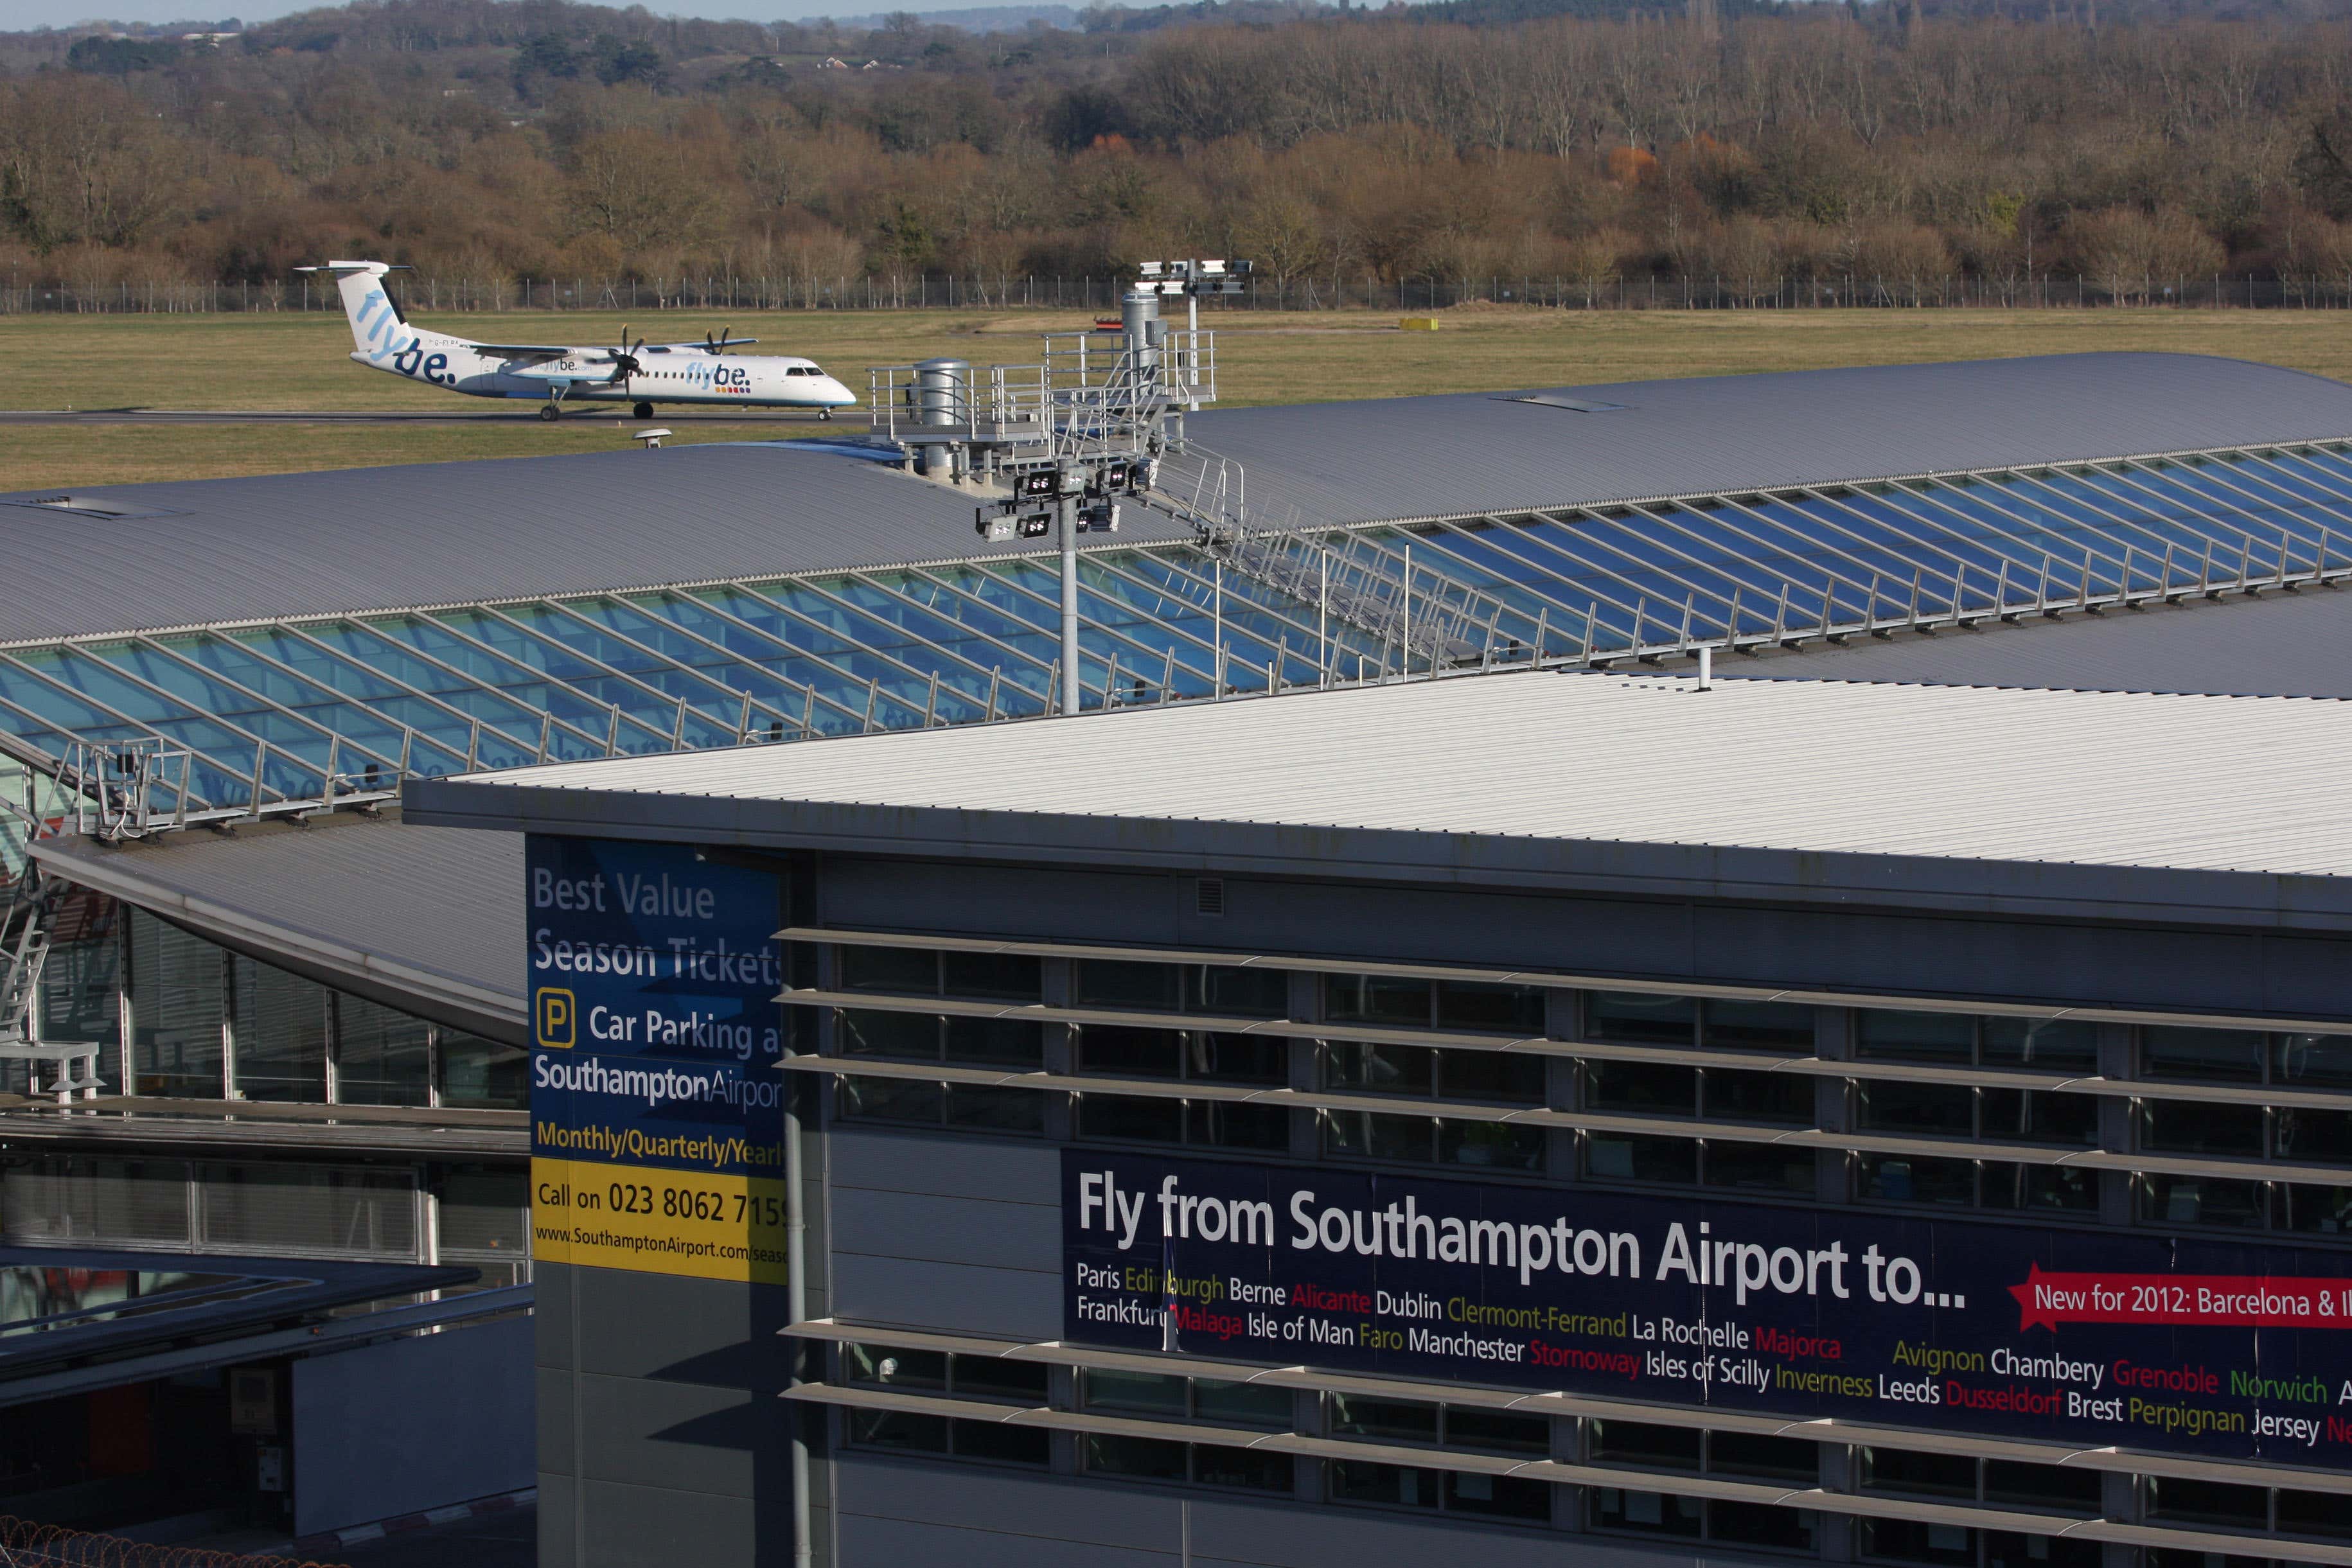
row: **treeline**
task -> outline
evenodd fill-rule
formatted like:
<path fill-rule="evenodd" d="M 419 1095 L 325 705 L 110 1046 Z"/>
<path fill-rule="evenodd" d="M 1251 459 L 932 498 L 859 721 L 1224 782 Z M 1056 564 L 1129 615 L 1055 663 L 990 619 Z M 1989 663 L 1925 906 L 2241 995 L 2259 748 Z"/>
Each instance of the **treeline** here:
<path fill-rule="evenodd" d="M 2335 16 L 2098 14 L 2092 0 L 1726 10 L 1687 0 L 1671 16 L 1553 16 L 1474 26 L 1407 12 L 1328 11 L 1285 22 L 971 35 L 905 18 L 853 38 L 829 27 L 681 21 L 542 0 L 398 0 L 308 15 L 148 59 L 58 33 L 0 39 L 0 263 L 10 283 L 98 289 L 145 282 L 283 283 L 291 266 L 334 256 L 379 256 L 446 277 L 1102 276 L 1145 256 L 1249 256 L 1271 279 L 1567 278 L 1594 291 L 1622 277 L 1678 274 L 1773 296 L 1785 277 L 1862 277 L 1916 289 L 1950 276 L 2009 282 L 2080 276 L 2118 299 L 2216 275 L 2352 284 L 2352 26 Z"/>

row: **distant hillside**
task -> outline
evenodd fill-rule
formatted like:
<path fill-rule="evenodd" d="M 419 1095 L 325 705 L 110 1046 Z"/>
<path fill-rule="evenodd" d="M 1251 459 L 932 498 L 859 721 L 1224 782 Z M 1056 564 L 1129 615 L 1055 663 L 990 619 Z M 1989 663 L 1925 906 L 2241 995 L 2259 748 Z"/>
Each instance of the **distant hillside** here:
<path fill-rule="evenodd" d="M 1065 5 L 1018 5 L 914 13 L 916 21 L 926 26 L 952 27 L 978 34 L 1024 30 L 1034 23 L 1058 29 L 1075 29 L 1080 14 L 1076 6 Z M 845 28 L 880 28 L 892 14 L 878 13 L 869 16 L 842 18 L 840 24 Z"/>

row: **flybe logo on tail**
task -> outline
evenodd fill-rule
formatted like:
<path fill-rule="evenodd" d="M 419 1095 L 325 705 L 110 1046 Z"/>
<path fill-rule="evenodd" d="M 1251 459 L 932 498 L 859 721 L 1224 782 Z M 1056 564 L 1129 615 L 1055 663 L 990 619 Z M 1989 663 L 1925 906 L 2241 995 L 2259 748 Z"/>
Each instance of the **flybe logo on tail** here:
<path fill-rule="evenodd" d="M 386 345 L 398 323 L 398 319 L 381 287 L 371 290 L 353 317 L 353 328 L 362 335 L 371 351 Z"/>

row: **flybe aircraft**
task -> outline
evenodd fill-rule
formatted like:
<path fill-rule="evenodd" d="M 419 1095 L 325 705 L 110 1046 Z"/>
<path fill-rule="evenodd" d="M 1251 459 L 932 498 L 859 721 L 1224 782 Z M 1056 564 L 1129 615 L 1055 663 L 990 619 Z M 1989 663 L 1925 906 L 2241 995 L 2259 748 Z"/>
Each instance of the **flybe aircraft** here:
<path fill-rule="evenodd" d="M 814 410 L 829 421 L 835 408 L 855 406 L 859 399 L 810 360 L 779 356 L 730 356 L 729 350 L 755 341 L 721 333 L 700 341 L 646 346 L 642 340 L 610 349 L 475 341 L 413 328 L 383 284 L 392 266 L 372 261 L 336 261 L 300 269 L 335 277 L 355 341 L 352 360 L 373 369 L 470 396 L 540 400 L 541 419 L 556 420 L 568 402 L 627 402 L 637 419 L 650 418 L 656 403 Z"/>

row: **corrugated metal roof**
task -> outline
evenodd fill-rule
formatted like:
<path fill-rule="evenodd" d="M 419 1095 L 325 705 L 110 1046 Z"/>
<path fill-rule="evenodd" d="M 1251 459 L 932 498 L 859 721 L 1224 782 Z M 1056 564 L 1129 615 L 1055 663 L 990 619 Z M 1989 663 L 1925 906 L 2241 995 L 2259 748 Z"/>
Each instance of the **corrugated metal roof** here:
<path fill-rule="evenodd" d="M 0 505 L 0 542 L 12 559 L 10 591 L 0 603 L 0 642 L 299 614 L 369 610 L 1034 551 L 981 545 L 971 533 L 971 499 L 850 455 L 784 443 L 702 446 L 118 486 L 74 492 L 167 515 L 100 518 Z M 1559 390 L 1624 407 L 1593 413 L 1480 394 L 1227 411 L 1195 416 L 1203 444 L 1244 464 L 1257 520 L 1359 521 L 1563 506 L 1618 498 L 2352 434 L 2352 386 L 2273 367 L 2196 356 L 2105 354 L 1643 382 Z M 1168 519 L 1131 507 L 1119 543 L 1187 537 Z"/>
<path fill-rule="evenodd" d="M 1945 628 L 1928 634 L 1850 641 L 1842 646 L 1814 642 L 1791 653 L 1769 653 L 1754 660 L 1718 656 L 1716 669 L 1727 677 L 1882 681 L 2116 691 L 2352 698 L 2352 592 L 2308 588 L 2296 592 L 2242 595 L 2050 620 L 2026 616 L 2011 626 L 1991 622 L 1964 630 Z"/>
<path fill-rule="evenodd" d="M 522 934 L 526 925 L 521 841 L 340 812 L 310 824 L 254 826 L 227 836 L 188 831 L 112 846 L 83 838 L 48 839 L 31 847 L 45 867 L 72 882 L 109 893 L 236 949 L 358 994 L 498 1038 L 520 1040 L 524 1035 Z"/>
<path fill-rule="evenodd" d="M 1829 682 L 1731 682 L 1700 692 L 1693 680 L 1592 674 L 1514 674 L 793 746 L 572 764 L 411 785 L 413 794 L 437 806 L 529 820 L 537 799 L 567 792 L 620 823 L 639 810 L 629 796 L 859 807 L 919 841 L 986 837 L 980 815 L 1271 826 L 1444 838 L 1738 848 L 1822 854 L 2352 877 L 2352 793 L 2342 786 L 2352 747 L 2352 705 L 2297 699 L 2022 691 Z"/>
<path fill-rule="evenodd" d="M 0 599 L 0 642 L 332 612 L 351 612 L 1034 551 L 984 544 L 973 534 L 973 499 L 872 460 L 776 443 L 694 446 L 77 489 L 74 497 L 131 502 L 172 515 L 104 519 L 0 505 L 0 543 L 11 559 L 9 592 Z M 1123 528 L 1121 538 L 1192 537 L 1169 519 L 1144 513 Z"/>
<path fill-rule="evenodd" d="M 1629 498 L 2352 435 L 2352 386 L 2297 371 L 2233 360 L 2179 354 L 2107 353 L 1631 382 L 1554 389 L 1552 395 L 1623 404 L 1619 411 L 1587 413 L 1479 394 L 1233 410 L 1196 415 L 1191 425 L 1203 444 L 1244 465 L 1253 507 L 1265 523 L 1282 521 L 1294 505 L 1307 520 L 1354 521 L 1528 509 Z"/>

